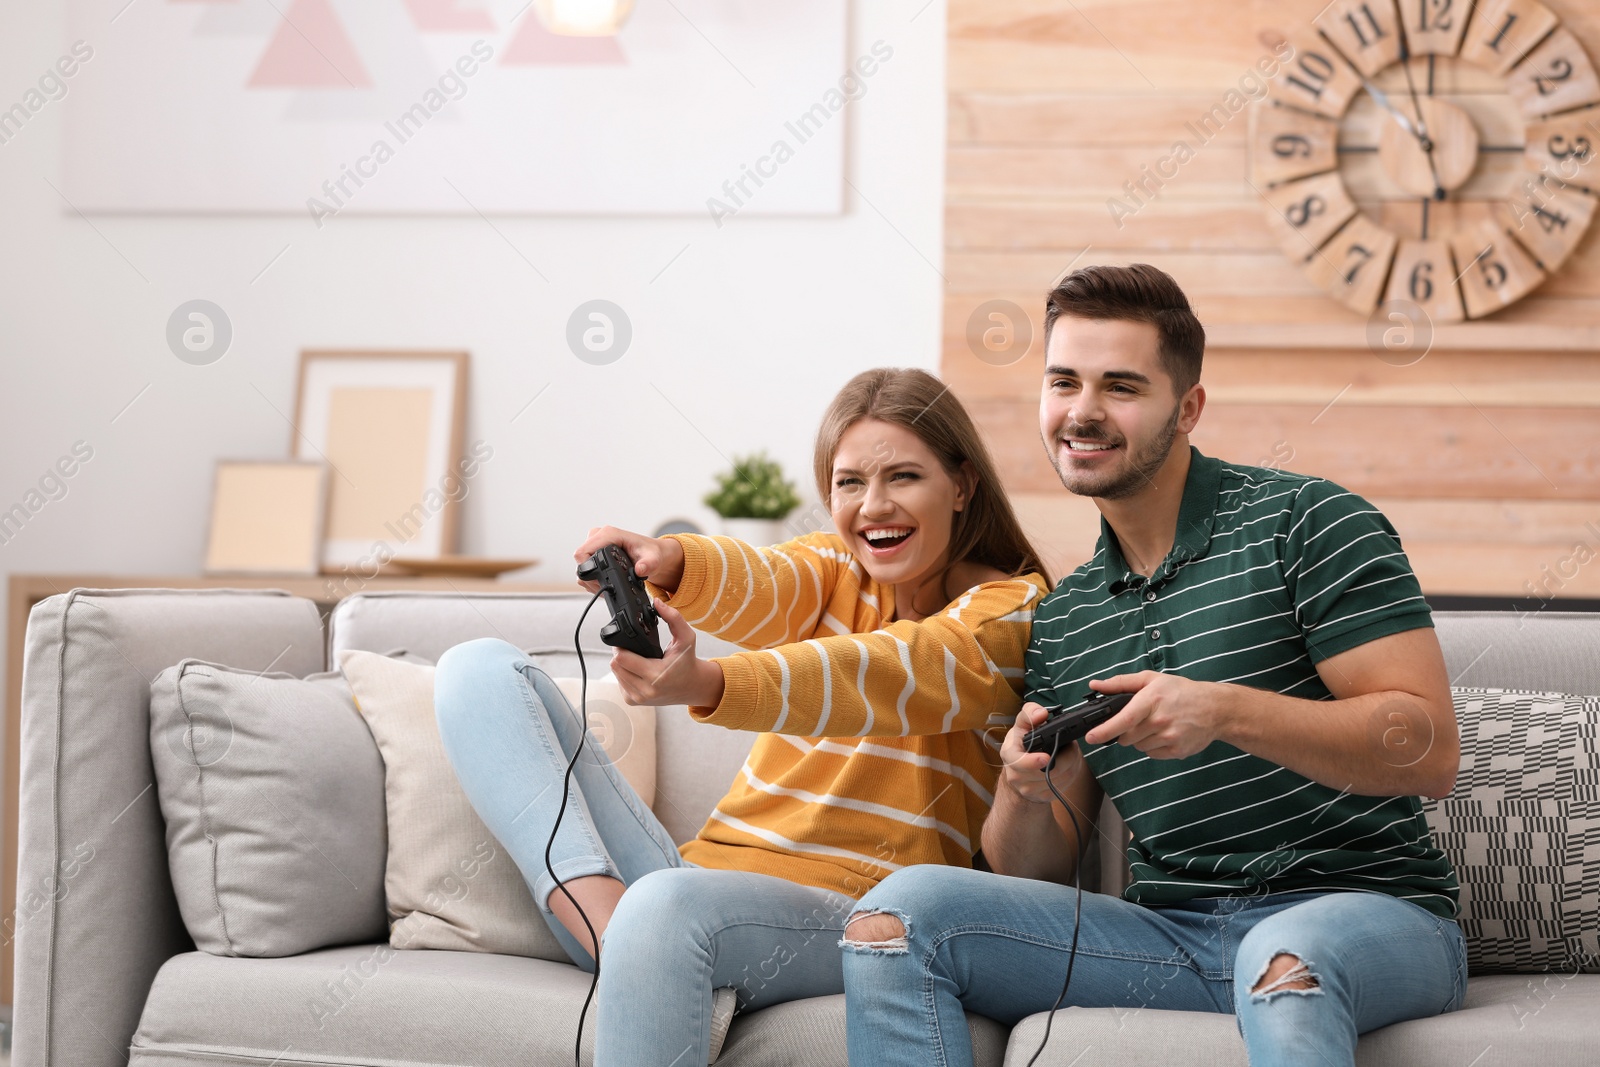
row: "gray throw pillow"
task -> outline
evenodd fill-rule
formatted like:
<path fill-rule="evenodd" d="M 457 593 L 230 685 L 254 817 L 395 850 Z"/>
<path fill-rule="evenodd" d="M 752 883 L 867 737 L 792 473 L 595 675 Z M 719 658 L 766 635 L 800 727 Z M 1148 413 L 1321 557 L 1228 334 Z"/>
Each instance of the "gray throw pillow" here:
<path fill-rule="evenodd" d="M 382 940 L 387 935 L 383 889 L 386 842 L 383 765 L 376 744 L 356 708 L 348 686 L 337 672 L 298 678 L 282 673 L 258 673 L 187 659 L 157 675 L 151 686 L 151 747 L 173 885 L 187 930 L 199 949 L 223 956 L 281 957 L 339 944 Z"/>
<path fill-rule="evenodd" d="M 1443 800 L 1422 802 L 1436 843 L 1451 858 L 1461 885 L 1461 926 L 1466 937 L 1470 973 L 1600 972 L 1600 833 L 1600 759 L 1596 739 L 1600 697 L 1457 687 L 1453 692 L 1461 738 L 1461 766 L 1453 792 Z"/>

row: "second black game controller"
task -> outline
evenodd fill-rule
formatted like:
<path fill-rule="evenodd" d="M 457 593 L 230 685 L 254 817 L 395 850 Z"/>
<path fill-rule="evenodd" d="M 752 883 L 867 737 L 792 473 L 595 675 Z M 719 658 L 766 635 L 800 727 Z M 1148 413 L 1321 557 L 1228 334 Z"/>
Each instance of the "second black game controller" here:
<path fill-rule="evenodd" d="M 647 658 L 658 659 L 664 655 L 658 632 L 659 617 L 643 582 L 636 573 L 633 560 L 620 545 L 607 545 L 594 553 L 576 568 L 579 581 L 597 581 L 613 618 L 600 631 L 600 639 L 608 645 L 628 650 Z"/>
<path fill-rule="evenodd" d="M 1051 711 L 1046 721 L 1028 732 L 1024 738 L 1024 749 L 1031 753 L 1057 753 L 1115 715 L 1132 700 L 1133 694 L 1120 693 L 1116 694 L 1092 694 L 1082 703 L 1070 709 Z"/>

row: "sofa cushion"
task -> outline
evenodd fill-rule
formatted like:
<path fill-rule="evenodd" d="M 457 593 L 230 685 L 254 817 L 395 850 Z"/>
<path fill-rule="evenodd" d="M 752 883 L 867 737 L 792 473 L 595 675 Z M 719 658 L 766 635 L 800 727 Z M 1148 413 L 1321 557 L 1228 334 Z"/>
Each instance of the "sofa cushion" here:
<path fill-rule="evenodd" d="M 1600 754 L 1596 750 L 1596 730 L 1600 723 L 1600 698 L 1477 688 L 1456 688 L 1454 697 L 1461 738 L 1461 767 L 1453 793 L 1441 801 L 1425 800 L 1423 807 L 1437 844 L 1450 856 L 1461 884 L 1461 925 L 1466 936 L 1470 973 L 1600 971 Z"/>
<path fill-rule="evenodd" d="M 155 978 L 131 1047 L 130 1064 L 146 1067 L 206 1063 L 265 1065 L 269 1064 L 498 1065 L 571 1062 L 573 1038 L 590 977 L 570 964 L 480 952 L 409 952 L 381 943 L 327 950 L 279 959 L 228 959 L 194 952 L 169 958 Z"/>
<path fill-rule="evenodd" d="M 1600 695 L 1600 655 L 1596 655 L 1595 615 L 1589 612 L 1529 611 L 1438 611 L 1432 616 L 1453 686 L 1486 686 L 1532 692 L 1557 692 L 1584 695 Z"/>
<path fill-rule="evenodd" d="M 77 590 L 39 602 L 29 614 L 23 670 L 11 682 L 22 687 L 21 743 L 8 751 L 21 766 L 8 783 L 18 801 L 17 909 L 3 921 L 15 953 L 13 1062 L 80 1067 L 122 1067 L 151 979 L 167 956 L 192 949 L 172 887 L 150 752 L 150 680 L 186 656 L 303 676 L 324 669 L 323 636 L 315 603 L 278 592 L 225 590 Z"/>
<path fill-rule="evenodd" d="M 657 772 L 656 732 L 658 713 L 657 707 L 630 705 L 615 677 L 609 674 L 599 678 L 589 678 L 587 685 L 586 709 L 582 708 L 585 698 L 583 679 L 576 677 L 556 677 L 552 679 L 574 710 L 586 710 L 588 730 L 593 739 L 599 741 L 607 757 L 648 807 L 655 803 Z M 592 759 L 586 743 L 583 759 Z"/>
<path fill-rule="evenodd" d="M 1565 974 L 1471 978 L 1463 1007 L 1454 1013 L 1394 1024 L 1360 1036 L 1356 1061 L 1363 1067 L 1487 1067 L 1491 1064 L 1538 1064 L 1542 1067 L 1576 1067 L 1592 1063 L 1593 1018 L 1600 1012 L 1600 976 Z M 1180 1063 L 1188 1067 L 1247 1067 L 1246 1050 L 1233 1015 L 1140 1008 L 1067 1008 L 1058 1013 L 1037 1067 L 1148 1067 L 1152 1064 Z M 1012 1029 L 1006 1067 L 1022 1067 L 1037 1049 L 1044 1032 L 1045 1013 L 1023 1019 Z"/>
<path fill-rule="evenodd" d="M 570 1064 L 578 1017 L 590 977 L 569 964 L 491 954 L 455 952 L 402 952 L 380 944 L 327 950 L 281 959 L 229 959 L 194 952 L 169 958 L 156 977 L 130 1050 L 129 1067 L 217 1067 L 381 1064 L 387 1067 L 519 1067 L 526 1064 Z M 735 1018 L 717 1067 L 847 1067 L 842 995 L 793 1002 Z M 968 1016 L 979 1067 L 999 1067 L 1006 1030 L 990 1020 Z M 590 1009 L 584 1037 L 583 1063 L 592 1063 L 594 1011 Z"/>
<path fill-rule="evenodd" d="M 298 678 L 286 673 L 262 673 L 188 659 L 159 673 L 151 684 L 150 744 L 174 890 L 187 930 L 200 950 L 227 956 L 282 956 L 381 937 L 385 928 L 383 886 L 385 843 L 382 765 L 374 741 L 355 709 L 347 684 L 335 673 Z"/>
<path fill-rule="evenodd" d="M 391 945 L 407 949 L 438 949 L 504 953 L 558 961 L 569 959 L 546 924 L 519 869 L 472 808 L 449 765 L 438 731 L 433 702 L 433 665 L 359 650 L 339 653 L 339 663 L 382 754 L 389 840 L 385 879 Z"/>
<path fill-rule="evenodd" d="M 356 649 L 381 652 L 401 646 L 433 662 L 455 644 L 482 637 L 500 637 L 525 651 L 552 677 L 578 675 L 578 659 L 573 645 L 574 631 L 591 597 L 585 593 L 467 593 L 392 590 L 357 593 L 339 602 L 329 619 L 330 658 L 335 664 L 341 651 Z M 657 720 L 657 784 L 653 810 L 678 845 L 695 836 L 715 805 L 731 785 L 757 735 L 694 722 L 683 707 L 659 709 Z M 605 620 L 602 603 L 589 613 L 583 627 L 582 643 L 591 678 L 605 672 L 612 651 L 598 637 Z M 697 636 L 697 655 L 708 658 L 737 652 L 736 646 L 701 632 Z"/>
<path fill-rule="evenodd" d="M 715 1067 L 765 1067 L 769 1065 L 816 1067 L 849 1067 L 845 1033 L 845 996 L 840 994 L 811 998 L 773 1005 L 748 1015 L 736 1015 Z M 966 1019 L 976 1067 L 999 1067 L 1005 1055 L 1008 1028 L 988 1018 L 968 1013 Z"/>

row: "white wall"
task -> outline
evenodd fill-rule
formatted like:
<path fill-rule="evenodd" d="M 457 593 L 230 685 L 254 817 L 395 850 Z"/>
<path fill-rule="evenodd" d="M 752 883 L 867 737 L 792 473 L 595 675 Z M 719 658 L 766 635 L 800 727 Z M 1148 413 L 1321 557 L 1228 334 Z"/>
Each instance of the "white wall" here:
<path fill-rule="evenodd" d="M 937 366 L 940 321 L 944 120 L 944 4 L 858 0 L 852 12 L 851 59 L 882 38 L 895 52 L 848 111 L 847 213 L 824 220 L 736 217 L 718 229 L 709 218 L 496 218 L 415 218 L 338 217 L 318 232 L 300 218 L 80 218 L 58 197 L 61 102 L 47 105 L 0 154 L 0 512 L 17 502 L 76 440 L 89 441 L 95 455 L 0 553 L 0 572 L 198 573 L 216 459 L 287 456 L 297 354 L 304 347 L 467 348 L 472 358 L 467 440 L 486 439 L 496 450 L 464 503 L 462 552 L 540 558 L 543 565 L 518 577 L 563 582 L 571 573 L 571 552 L 592 524 L 648 529 L 672 514 L 712 520 L 699 501 L 728 454 L 767 447 L 811 497 L 810 440 L 825 402 L 854 371 L 877 365 Z M 8 5 L 0 19 L 0 108 L 10 106 L 69 46 L 60 2 Z M 634 345 L 621 361 L 601 368 L 579 362 L 564 346 L 564 324 L 575 305 L 598 296 L 623 305 L 634 323 Z M 234 324 L 233 348 L 215 365 L 182 364 L 165 346 L 164 325 L 176 305 L 197 297 L 221 304 Z M 513 424 L 510 419 L 545 384 L 549 390 Z M 117 48 L 114 23 L 96 48 Z M 542 281 L 507 241 L 549 278 Z M 289 251 L 252 283 L 287 243 Z M 97 77 L 92 61 L 75 78 Z"/>

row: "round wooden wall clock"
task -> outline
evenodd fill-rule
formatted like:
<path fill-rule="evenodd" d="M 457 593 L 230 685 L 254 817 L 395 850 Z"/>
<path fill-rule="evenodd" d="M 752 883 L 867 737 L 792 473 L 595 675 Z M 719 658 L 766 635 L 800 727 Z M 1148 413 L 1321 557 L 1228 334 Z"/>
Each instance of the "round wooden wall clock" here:
<path fill-rule="evenodd" d="M 1337 300 L 1359 313 L 1370 313 L 1381 301 L 1410 300 L 1437 323 L 1483 317 L 1515 302 L 1536 287 L 1573 252 L 1592 219 L 1600 178 L 1600 78 L 1581 44 L 1550 9 L 1533 0 L 1334 0 L 1310 24 L 1287 37 L 1295 50 L 1271 83 L 1266 101 L 1252 111 L 1251 181 L 1269 205 L 1269 218 L 1284 251 Z"/>

